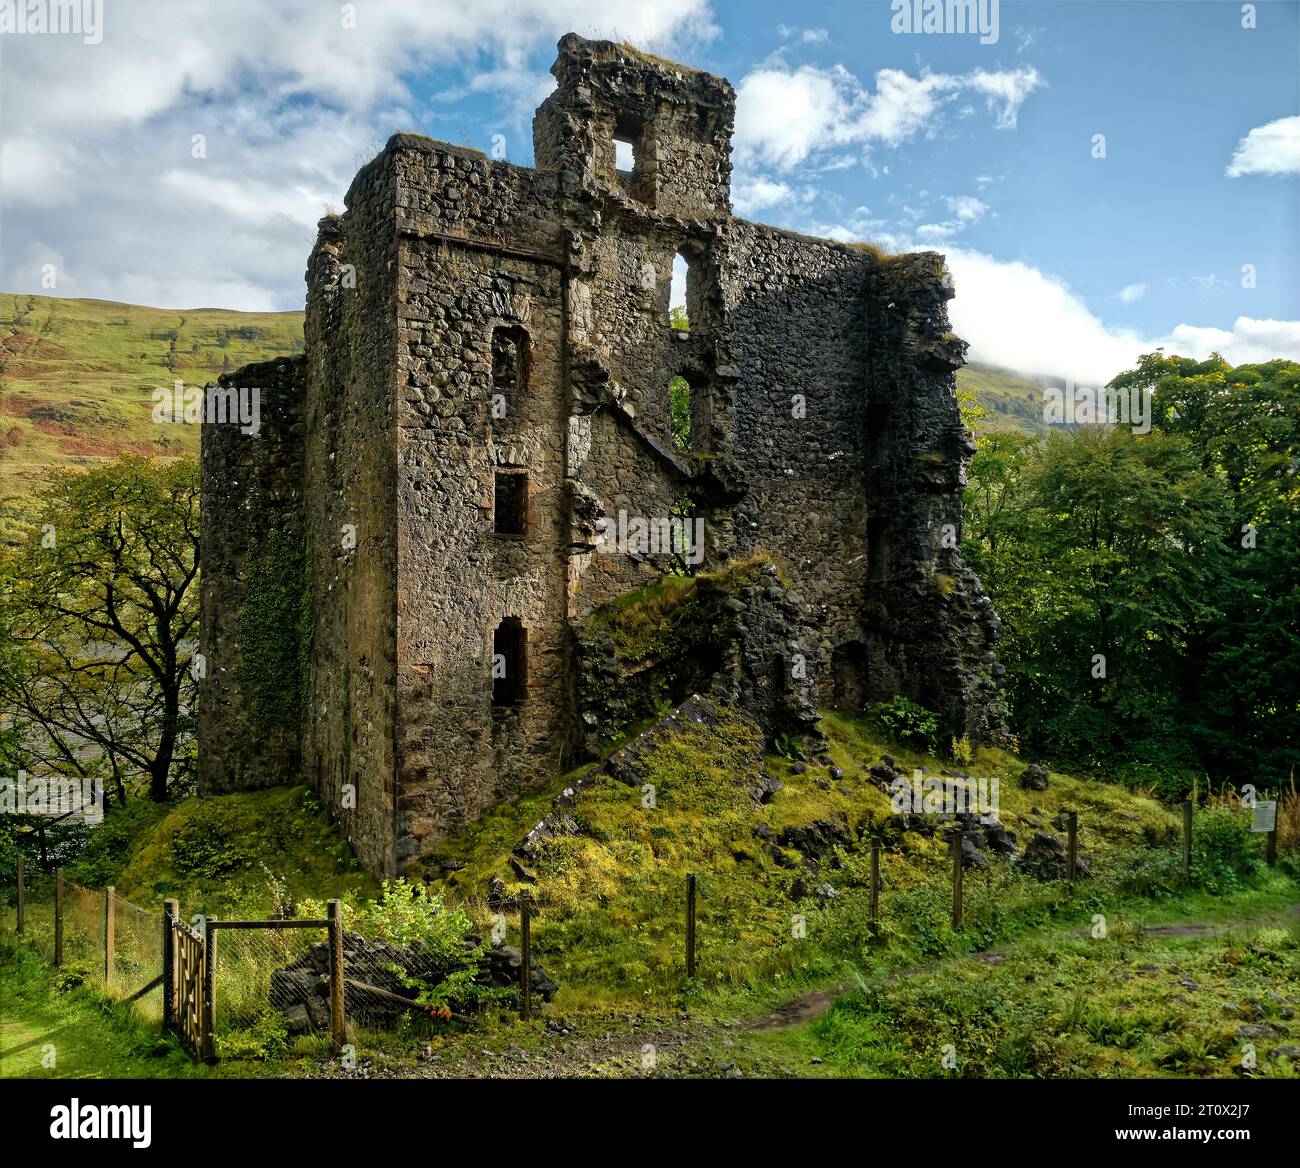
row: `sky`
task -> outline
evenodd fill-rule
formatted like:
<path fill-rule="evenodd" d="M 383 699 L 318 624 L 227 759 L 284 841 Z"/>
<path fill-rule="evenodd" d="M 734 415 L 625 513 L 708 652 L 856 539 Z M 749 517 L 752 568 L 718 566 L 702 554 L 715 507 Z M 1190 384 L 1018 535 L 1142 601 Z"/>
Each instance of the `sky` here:
<path fill-rule="evenodd" d="M 531 165 L 531 112 L 551 89 L 555 42 L 567 31 L 616 38 L 727 77 L 738 91 L 732 200 L 738 215 L 834 239 L 944 252 L 956 281 L 953 328 L 971 343 L 971 358 L 1029 373 L 1100 384 L 1156 347 L 1200 358 L 1218 350 L 1232 363 L 1300 356 L 1300 4 L 1295 0 L 1000 0 L 979 0 L 997 29 L 909 31 L 897 0 L 379 0 L 222 0 L 103 0 L 93 35 L 6 32 L 0 0 L 0 289 L 181 308 L 301 309 L 304 268 L 320 216 L 339 209 L 354 172 L 402 129 L 485 149 L 502 140 L 510 162 Z"/>

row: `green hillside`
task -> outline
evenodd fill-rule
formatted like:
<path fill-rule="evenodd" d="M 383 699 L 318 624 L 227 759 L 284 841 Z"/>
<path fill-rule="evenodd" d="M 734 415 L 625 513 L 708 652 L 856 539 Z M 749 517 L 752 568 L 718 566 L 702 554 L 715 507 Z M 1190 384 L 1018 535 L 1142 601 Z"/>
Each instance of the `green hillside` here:
<path fill-rule="evenodd" d="M 1043 388 L 1040 384 L 1003 369 L 972 362 L 957 372 L 958 389 L 973 389 L 986 412 L 981 429 L 1000 432 L 1017 432 L 1039 435 L 1047 433 L 1049 426 L 1043 421 Z"/>
<path fill-rule="evenodd" d="M 247 363 L 303 351 L 303 313 L 247 313 L 216 309 L 170 310 L 99 301 L 0 293 L 0 531 L 17 517 L 22 500 L 55 468 L 85 466 L 126 453 L 172 456 L 198 453 L 197 427 L 155 424 L 151 417 L 153 391 L 178 381 L 199 386 Z"/>

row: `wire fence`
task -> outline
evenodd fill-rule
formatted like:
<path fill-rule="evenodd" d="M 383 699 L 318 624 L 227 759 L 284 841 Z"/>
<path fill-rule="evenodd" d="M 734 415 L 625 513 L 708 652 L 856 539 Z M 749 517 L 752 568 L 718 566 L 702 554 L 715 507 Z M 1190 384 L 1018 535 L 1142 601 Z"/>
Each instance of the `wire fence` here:
<path fill-rule="evenodd" d="M 134 999 L 136 1008 L 150 1021 L 161 1022 L 163 1009 L 160 977 L 164 960 L 160 910 L 149 910 L 108 891 L 93 890 L 71 881 L 53 874 L 23 874 L 21 940 L 51 965 L 57 964 L 69 981 L 92 985 L 119 999 Z M 9 884 L 0 897 L 0 922 L 9 933 L 19 933 L 17 884 Z"/>
<path fill-rule="evenodd" d="M 327 929 L 322 926 L 247 928 L 224 927 L 219 924 L 209 932 L 209 959 L 215 962 L 212 981 L 215 995 L 214 1020 L 218 1041 L 240 1031 L 255 1029 L 269 1019 L 286 1027 L 288 1035 L 330 1035 L 331 1023 L 328 982 L 329 956 Z"/>

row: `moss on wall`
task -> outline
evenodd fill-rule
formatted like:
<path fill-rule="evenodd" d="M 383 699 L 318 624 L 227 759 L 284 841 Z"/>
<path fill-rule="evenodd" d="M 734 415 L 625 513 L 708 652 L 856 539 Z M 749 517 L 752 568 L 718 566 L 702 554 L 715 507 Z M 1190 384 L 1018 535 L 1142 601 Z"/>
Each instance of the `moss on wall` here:
<path fill-rule="evenodd" d="M 307 570 L 307 549 L 278 523 L 273 523 L 260 535 L 248 558 L 245 598 L 239 617 L 238 631 L 240 648 L 239 680 L 248 694 L 253 721 L 262 730 L 278 727 L 296 728 L 301 724 L 302 702 L 310 667 L 310 648 L 313 622 L 310 582 Z"/>

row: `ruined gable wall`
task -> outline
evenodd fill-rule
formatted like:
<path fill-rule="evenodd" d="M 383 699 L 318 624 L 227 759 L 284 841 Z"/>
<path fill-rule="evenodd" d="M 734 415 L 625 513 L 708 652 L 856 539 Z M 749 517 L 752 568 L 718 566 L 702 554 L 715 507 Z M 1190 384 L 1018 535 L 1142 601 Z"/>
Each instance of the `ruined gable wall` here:
<path fill-rule="evenodd" d="M 294 553 L 303 539 L 303 469 L 305 366 L 303 358 L 281 358 L 249 366 L 219 378 L 218 385 L 259 391 L 260 427 L 256 434 L 244 434 L 236 424 L 203 424 L 201 428 L 200 645 L 206 672 L 199 685 L 198 732 L 203 746 L 198 762 L 199 790 L 209 794 L 295 782 L 300 772 L 298 705 L 284 691 L 296 682 L 297 629 L 278 627 L 280 586 L 293 587 Z"/>
<path fill-rule="evenodd" d="M 736 219 L 724 231 L 722 282 L 725 312 L 719 347 L 720 361 L 733 377 L 721 380 L 714 414 L 721 456 L 733 463 L 747 492 L 729 517 L 735 554 L 748 555 L 763 549 L 778 559 L 793 593 L 806 607 L 807 620 L 820 631 L 817 644 L 802 647 L 818 700 L 826 704 L 835 698 L 828 667 L 835 648 L 858 637 L 858 609 L 867 578 L 864 418 L 867 389 L 865 312 L 874 258 L 867 253 Z M 795 395 L 803 396 L 805 416 L 795 417 Z"/>
<path fill-rule="evenodd" d="M 396 201 L 396 178 L 382 156 L 361 170 L 349 191 L 345 216 L 324 220 L 307 272 L 308 438 L 305 478 L 314 614 L 310 702 L 305 730 L 304 763 L 324 802 L 337 817 L 360 858 L 372 871 L 395 872 L 393 830 L 396 620 L 396 474 L 393 430 L 396 367 L 393 274 L 398 252 L 393 212 Z M 355 550 L 344 547 L 344 525 L 355 528 Z M 355 809 L 344 798 L 345 783 L 355 787 Z"/>
<path fill-rule="evenodd" d="M 863 614 L 869 652 L 868 671 L 874 699 L 900 692 L 938 712 L 950 729 L 982 742 L 1002 731 L 1003 710 L 996 682 L 1002 671 L 994 653 L 1001 626 L 974 573 L 964 565 L 959 552 L 966 461 L 973 452 L 955 398 L 955 371 L 963 362 L 966 345 L 950 331 L 946 307 L 954 289 L 941 255 L 928 252 L 892 257 L 875 268 L 867 318 L 869 384 L 867 478 L 873 521 L 869 535 L 873 568 Z"/>

